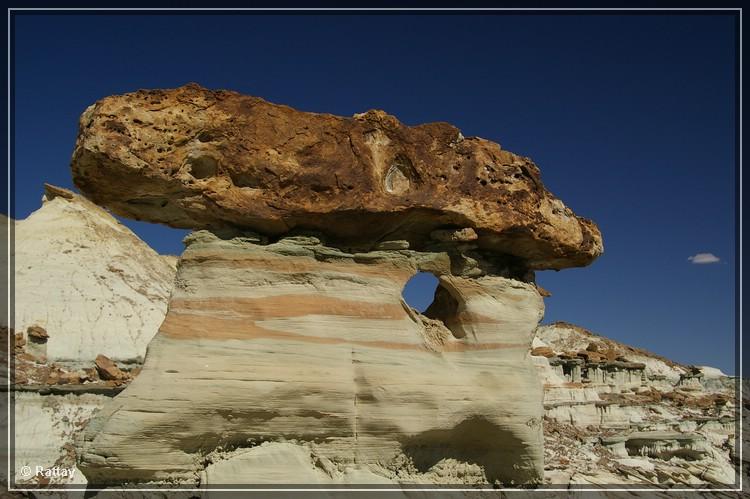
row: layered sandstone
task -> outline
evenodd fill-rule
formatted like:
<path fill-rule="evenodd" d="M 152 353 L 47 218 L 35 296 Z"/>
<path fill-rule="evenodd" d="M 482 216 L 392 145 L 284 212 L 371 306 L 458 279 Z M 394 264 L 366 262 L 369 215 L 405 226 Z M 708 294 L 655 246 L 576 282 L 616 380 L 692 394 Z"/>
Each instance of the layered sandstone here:
<path fill-rule="evenodd" d="M 172 90 L 143 91 L 102 99 L 83 113 L 72 163 L 75 184 L 92 200 L 123 216 L 199 230 L 187 238 L 166 317 L 152 343 L 141 374 L 91 421 L 80 444 L 80 467 L 93 484 L 162 482 L 196 484 L 226 483 L 233 475 L 243 482 L 537 484 L 543 479 L 542 390 L 529 353 L 533 332 L 543 313 L 543 301 L 534 282 L 534 270 L 589 265 L 602 251 L 601 235 L 593 222 L 579 217 L 545 189 L 534 163 L 481 138 L 464 138 L 458 129 L 443 122 L 410 127 L 379 110 L 348 118 L 299 111 L 252 97 L 190 85 Z M 441 283 L 424 316 L 406 305 L 400 295 L 405 284 L 418 270 L 434 273 Z"/>
<path fill-rule="evenodd" d="M 190 229 L 248 229 L 276 237 L 295 228 L 322 230 L 341 244 L 368 250 L 382 240 L 408 240 L 413 249 L 428 249 L 432 232 L 444 229 L 469 229 L 476 233 L 476 244 L 486 252 L 511 256 L 533 270 L 587 265 L 603 252 L 600 232 L 593 222 L 579 217 L 543 187 L 537 166 L 529 159 L 504 150 L 494 142 L 475 137 L 464 138 L 457 128 L 444 122 L 409 127 L 382 111 L 369 111 L 350 118 L 305 112 L 226 90 L 212 91 L 193 84 L 170 90 L 147 90 L 101 99 L 83 113 L 72 163 L 74 182 L 88 198 L 122 216 Z"/>
<path fill-rule="evenodd" d="M 685 366 L 649 352 L 622 344 L 568 323 L 557 323 L 537 328 L 532 355 L 544 385 L 545 428 L 545 482 L 560 486 L 601 484 L 680 485 L 694 487 L 725 487 L 734 485 L 739 479 L 739 406 L 735 396 L 736 380 L 712 368 Z"/>
<path fill-rule="evenodd" d="M 15 330 L 27 340 L 26 351 L 38 358 L 53 361 L 91 363 L 100 353 L 119 361 L 137 362 L 142 360 L 147 346 L 164 317 L 176 269 L 174 260 L 158 254 L 107 212 L 81 196 L 67 190 L 46 185 L 42 207 L 24 219 L 15 222 Z"/>
<path fill-rule="evenodd" d="M 45 293 L 34 309 L 38 317 L 72 316 L 124 300 L 131 308 L 122 318 L 115 308 L 110 323 L 125 329 L 101 331 L 102 322 L 92 321 L 65 333 L 74 353 L 61 357 L 46 348 L 61 334 L 56 321 L 35 320 L 18 332 L 2 328 L 15 353 L 14 408 L 15 485 L 34 487 L 66 483 L 123 485 L 135 482 L 220 486 L 249 484 L 362 485 L 536 483 L 559 486 L 720 487 L 734 486 L 740 464 L 747 466 L 747 442 L 741 463 L 735 380 L 712 368 L 685 366 L 561 322 L 533 330 L 544 309 L 531 272 L 517 262 L 486 256 L 473 229 L 432 231 L 432 251 L 415 251 L 407 240 L 383 240 L 374 251 L 347 252 L 311 235 L 288 235 L 272 243 L 261 235 L 197 232 L 188 238 L 168 316 L 151 345 L 143 373 L 126 362 L 139 359 L 149 338 L 131 344 L 139 354 L 116 355 L 124 339 L 108 336 L 133 331 L 127 313 L 145 316 L 170 293 L 174 278 L 163 278 L 161 258 L 100 208 L 67 191 L 48 187 L 44 207 L 20 225 L 34 219 L 36 249 L 28 236 L 15 258 L 53 276 L 47 281 L 35 277 Z M 421 316 L 399 299 L 405 281 L 419 269 L 441 276 L 433 305 Z M 90 286 L 87 273 L 118 279 L 123 274 L 106 267 L 114 260 L 127 277 L 132 271 L 144 288 L 163 290 L 144 302 L 133 299 L 133 286 Z M 80 461 L 73 477 L 23 476 L 22 466 L 73 466 Z M 72 287 L 95 303 L 88 308 L 70 297 Z M 27 293 L 15 302 L 19 310 L 32 309 Z M 57 276 L 53 262 L 69 273 Z M 133 377 L 137 381 L 113 399 Z M 104 348 L 81 348 L 88 341 Z"/>
<path fill-rule="evenodd" d="M 268 458 L 264 468 L 244 471 L 250 481 L 262 475 L 303 482 L 424 482 L 524 484 L 540 482 L 543 468 L 541 386 L 528 354 L 534 330 L 543 313 L 543 302 L 534 284 L 499 276 L 505 270 L 443 252 L 428 253 L 402 249 L 349 254 L 310 236 L 286 237 L 272 244 L 252 235 L 227 238 L 203 230 L 187 237 L 166 319 L 152 341 L 141 375 L 88 425 L 79 465 L 92 483 L 165 481 L 204 483 L 247 462 L 257 463 L 261 456 L 276 456 L 276 450 L 256 450 L 264 442 L 290 442 L 302 450 L 277 448 L 294 461 L 328 463 L 313 475 L 291 476 L 284 459 Z M 400 294 L 406 281 L 420 269 L 440 276 L 440 287 L 431 318 L 420 315 L 404 303 Z"/>

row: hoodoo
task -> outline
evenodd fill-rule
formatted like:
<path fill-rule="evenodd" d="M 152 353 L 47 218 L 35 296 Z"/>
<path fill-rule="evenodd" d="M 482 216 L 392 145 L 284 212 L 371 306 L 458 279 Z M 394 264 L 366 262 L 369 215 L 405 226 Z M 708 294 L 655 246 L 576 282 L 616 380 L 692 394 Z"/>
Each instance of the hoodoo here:
<path fill-rule="evenodd" d="M 91 421 L 81 442 L 79 465 L 91 483 L 174 481 L 190 483 L 492 483 L 512 485 L 541 483 L 543 472 L 543 389 L 529 353 L 535 329 L 543 314 L 543 301 L 534 282 L 534 271 L 587 265 L 603 251 L 600 233 L 594 223 L 576 216 L 542 186 L 536 165 L 481 138 L 464 138 L 456 127 L 441 122 L 411 127 L 378 110 L 348 118 L 304 112 L 228 91 L 213 91 L 190 85 L 172 90 L 143 91 L 102 99 L 83 113 L 72 165 L 76 185 L 91 199 L 121 215 L 196 230 L 186 238 L 166 318 L 150 345 L 141 374 Z M 402 286 L 418 271 L 431 272 L 440 279 L 433 304 L 421 315 L 401 298 Z"/>

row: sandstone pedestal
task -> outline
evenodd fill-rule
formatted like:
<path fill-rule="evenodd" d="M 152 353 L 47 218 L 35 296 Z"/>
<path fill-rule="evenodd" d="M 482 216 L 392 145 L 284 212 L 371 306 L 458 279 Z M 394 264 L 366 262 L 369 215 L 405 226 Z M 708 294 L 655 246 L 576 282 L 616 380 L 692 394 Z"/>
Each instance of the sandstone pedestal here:
<path fill-rule="evenodd" d="M 486 273 L 455 252 L 378 251 L 358 254 L 327 247 L 314 237 L 288 237 L 270 245 L 254 237 L 222 238 L 203 230 L 188 237 L 166 319 L 150 345 L 141 375 L 88 426 L 80 466 L 90 482 L 174 480 L 196 483 L 208 464 L 215 468 L 226 456 L 272 441 L 290 442 L 306 448 L 334 476 L 339 469 L 357 469 L 396 481 L 456 465 L 472 465 L 489 483 L 517 484 L 539 482 L 543 471 L 542 389 L 528 354 L 533 332 L 543 313 L 543 303 L 533 283 Z M 436 300 L 426 318 L 407 306 L 400 297 L 404 285 L 419 269 L 432 272 L 441 278 Z"/>

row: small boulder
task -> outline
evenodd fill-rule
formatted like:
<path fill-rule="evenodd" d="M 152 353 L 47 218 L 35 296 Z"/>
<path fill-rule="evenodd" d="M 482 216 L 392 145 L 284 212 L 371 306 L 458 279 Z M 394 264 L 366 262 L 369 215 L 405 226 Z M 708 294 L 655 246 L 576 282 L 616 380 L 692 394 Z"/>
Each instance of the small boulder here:
<path fill-rule="evenodd" d="M 95 360 L 96 369 L 99 375 L 102 380 L 119 380 L 125 378 L 126 374 L 118 368 L 114 362 L 106 356 L 100 353 Z"/>
<path fill-rule="evenodd" d="M 17 361 L 36 362 L 40 361 L 39 360 L 36 356 L 27 352 L 24 352 L 17 355 L 16 358 Z"/>
<path fill-rule="evenodd" d="M 546 346 L 539 346 L 541 347 L 536 347 L 531 350 L 531 356 L 540 356 L 548 358 L 554 357 L 555 353 L 550 347 Z"/>
<path fill-rule="evenodd" d="M 27 334 L 30 341 L 34 341 L 38 343 L 44 343 L 48 341 L 49 336 L 47 332 L 43 327 L 35 325 L 27 327 Z"/>
<path fill-rule="evenodd" d="M 58 379 L 58 384 L 81 384 L 81 377 L 78 373 L 74 372 L 63 372 L 60 376 L 59 381 Z"/>
<path fill-rule="evenodd" d="M 44 384 L 49 385 L 57 385 L 60 380 L 60 372 L 56 370 L 50 370 L 44 379 Z"/>
<path fill-rule="evenodd" d="M 540 286 L 535 284 L 537 290 L 539 294 L 543 297 L 551 297 L 552 295 L 552 293 L 548 290 Z"/>

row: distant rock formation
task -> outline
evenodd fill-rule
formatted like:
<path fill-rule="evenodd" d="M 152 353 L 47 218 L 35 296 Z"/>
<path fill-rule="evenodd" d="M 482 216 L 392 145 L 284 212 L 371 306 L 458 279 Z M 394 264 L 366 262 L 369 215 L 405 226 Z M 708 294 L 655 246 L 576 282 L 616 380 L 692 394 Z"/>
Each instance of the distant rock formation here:
<path fill-rule="evenodd" d="M 15 222 L 15 330 L 26 338 L 28 352 L 52 361 L 92 363 L 99 353 L 118 361 L 141 362 L 148 344 L 164 318 L 176 270 L 174 258 L 159 255 L 106 211 L 80 196 L 62 188 L 46 185 L 42 207 L 27 218 Z"/>
<path fill-rule="evenodd" d="M 470 228 L 477 236 L 475 243 L 482 251 L 511 256 L 532 270 L 587 265 L 602 253 L 602 238 L 595 223 L 577 216 L 543 187 L 537 166 L 529 159 L 503 150 L 498 144 L 476 137 L 464 138 L 458 129 L 444 122 L 409 127 L 382 111 L 369 111 L 350 118 L 304 112 L 229 91 L 212 91 L 193 84 L 170 90 L 146 90 L 104 98 L 83 112 L 72 162 L 74 183 L 88 198 L 122 216 L 191 229 L 248 229 L 276 237 L 296 228 L 324 231 L 334 246 L 357 246 L 365 252 L 382 240 L 408 240 L 413 250 L 423 250 L 434 230 Z"/>
<path fill-rule="evenodd" d="M 616 342 L 569 323 L 557 323 L 537 328 L 532 355 L 544 384 L 545 429 L 545 482 L 559 486 L 601 484 L 626 484 L 704 486 L 733 486 L 739 479 L 739 402 L 734 395 L 738 380 L 724 375 L 716 369 L 681 365 L 660 356 Z"/>

